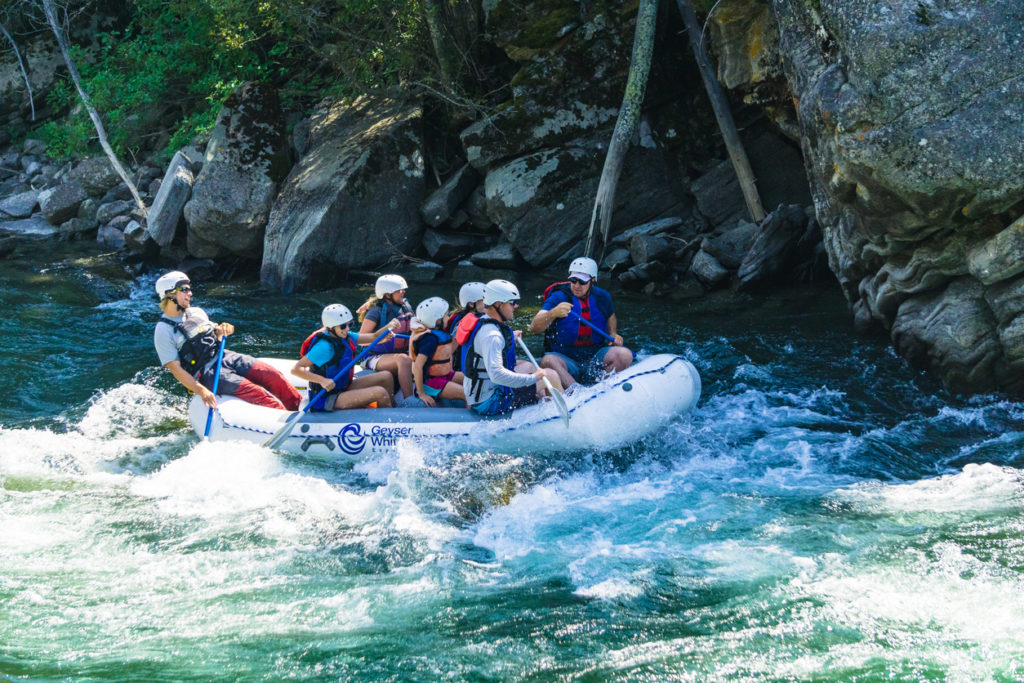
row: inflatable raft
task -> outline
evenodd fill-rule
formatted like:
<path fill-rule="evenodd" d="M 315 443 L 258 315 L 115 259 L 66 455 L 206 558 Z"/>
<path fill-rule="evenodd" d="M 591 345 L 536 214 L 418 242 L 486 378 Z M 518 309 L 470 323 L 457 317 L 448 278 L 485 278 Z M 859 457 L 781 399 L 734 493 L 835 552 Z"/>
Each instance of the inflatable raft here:
<path fill-rule="evenodd" d="M 325 413 L 306 413 L 293 426 L 279 448 L 296 453 L 317 454 L 353 462 L 395 452 L 402 442 L 416 442 L 432 449 L 454 450 L 479 449 L 527 449 L 545 451 L 616 448 L 640 439 L 695 407 L 701 392 L 700 375 L 689 361 L 671 354 L 650 356 L 590 387 L 581 387 L 565 397 L 571 419 L 568 429 L 550 399 L 499 417 L 484 418 L 464 408 L 427 407 L 347 410 Z M 240 440 L 263 444 L 276 433 L 292 413 L 253 405 L 235 398 L 220 396 L 212 421 L 210 439 L 215 441 Z M 189 405 L 190 422 L 198 435 L 203 435 L 209 411 L 195 395 Z M 287 373 L 293 362 L 265 358 Z M 305 381 L 292 377 L 297 387 L 305 388 Z"/>

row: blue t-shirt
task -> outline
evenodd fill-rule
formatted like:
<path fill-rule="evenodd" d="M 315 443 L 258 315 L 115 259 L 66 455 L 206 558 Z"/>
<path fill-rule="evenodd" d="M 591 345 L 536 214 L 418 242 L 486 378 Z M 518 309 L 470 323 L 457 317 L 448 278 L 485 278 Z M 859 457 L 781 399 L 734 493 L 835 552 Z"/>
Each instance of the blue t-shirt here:
<path fill-rule="evenodd" d="M 334 352 L 333 348 L 330 342 L 324 339 L 319 339 L 307 351 L 306 356 L 312 362 L 313 366 L 322 367 L 332 359 Z"/>

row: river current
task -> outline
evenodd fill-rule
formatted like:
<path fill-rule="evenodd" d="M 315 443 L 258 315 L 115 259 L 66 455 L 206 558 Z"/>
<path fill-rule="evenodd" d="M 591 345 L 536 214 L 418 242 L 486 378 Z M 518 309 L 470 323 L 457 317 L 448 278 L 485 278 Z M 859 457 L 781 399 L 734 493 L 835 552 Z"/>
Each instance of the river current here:
<path fill-rule="evenodd" d="M 158 313 L 150 275 L 102 298 L 25 264 L 0 262 L 0 573 L 0 680 L 178 680 L 255 679 L 525 681 L 895 680 L 1024 681 L 1024 406 L 999 396 L 955 397 L 896 357 L 885 340 L 856 337 L 842 297 L 832 290 L 779 292 L 769 299 L 716 298 L 695 304 L 650 301 L 615 293 L 621 333 L 640 354 L 676 352 L 696 364 L 705 386 L 697 410 L 625 450 L 561 454 L 516 450 L 436 454 L 420 445 L 350 468 L 239 443 L 201 443 L 187 424 L 183 391 L 157 364 L 151 335 Z M 367 288 L 283 298 L 250 285 L 198 283 L 194 304 L 237 326 L 230 347 L 257 355 L 292 357 L 325 303 L 360 304 Z M 412 303 L 435 293 L 453 300 L 458 282 L 412 287 Z M 523 328 L 540 302 L 529 296 L 516 323 Z M 539 295 L 543 282 L 530 279 L 521 288 Z"/>

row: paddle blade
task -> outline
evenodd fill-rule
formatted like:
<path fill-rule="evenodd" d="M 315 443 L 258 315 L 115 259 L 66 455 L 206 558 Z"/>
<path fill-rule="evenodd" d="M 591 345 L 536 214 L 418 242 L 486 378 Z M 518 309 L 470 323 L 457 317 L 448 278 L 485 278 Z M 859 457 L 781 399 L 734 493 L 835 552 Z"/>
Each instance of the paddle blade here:
<path fill-rule="evenodd" d="M 304 413 L 300 412 L 296 412 L 289 416 L 282 427 L 269 439 L 264 444 L 264 446 L 271 449 L 276 449 L 287 439 L 299 418 Z"/>
<path fill-rule="evenodd" d="M 554 389 L 554 387 L 545 376 L 544 381 L 545 386 L 553 400 L 568 430 L 570 424 L 570 417 L 563 393 Z"/>

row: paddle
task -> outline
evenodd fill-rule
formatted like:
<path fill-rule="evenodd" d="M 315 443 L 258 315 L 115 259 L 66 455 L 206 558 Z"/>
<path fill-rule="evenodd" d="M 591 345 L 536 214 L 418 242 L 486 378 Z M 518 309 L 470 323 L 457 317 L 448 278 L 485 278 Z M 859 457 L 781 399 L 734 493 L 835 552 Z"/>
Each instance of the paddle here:
<path fill-rule="evenodd" d="M 307 412 L 328 390 L 322 389 L 315 397 L 309 401 L 305 408 L 290 415 L 283 426 L 268 440 L 263 445 L 268 448 L 277 448 L 289 436 L 292 429 L 301 416 Z M 336 383 L 348 370 L 365 356 L 373 346 L 379 342 L 391 332 L 391 328 L 387 328 L 361 352 L 340 370 L 331 380 Z"/>
<path fill-rule="evenodd" d="M 564 397 L 561 392 L 556 391 L 546 376 L 542 376 L 542 380 L 546 388 L 553 399 L 559 412 L 568 429 L 570 417 Z M 521 337 L 516 337 L 516 340 L 527 356 L 537 369 L 541 368 Z"/>
<path fill-rule="evenodd" d="M 571 310 L 569 314 L 595 331 L 601 336 L 614 343 L 614 338 L 596 326 L 588 320 L 580 316 Z"/>
<path fill-rule="evenodd" d="M 216 396 L 219 383 L 219 379 L 223 355 L 226 344 L 226 335 L 222 335 L 217 356 L 215 373 L 212 392 Z M 208 441 L 209 435 L 211 429 L 214 407 L 208 408 L 208 415 L 202 441 Z"/>

